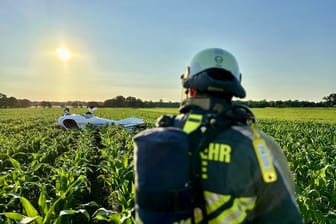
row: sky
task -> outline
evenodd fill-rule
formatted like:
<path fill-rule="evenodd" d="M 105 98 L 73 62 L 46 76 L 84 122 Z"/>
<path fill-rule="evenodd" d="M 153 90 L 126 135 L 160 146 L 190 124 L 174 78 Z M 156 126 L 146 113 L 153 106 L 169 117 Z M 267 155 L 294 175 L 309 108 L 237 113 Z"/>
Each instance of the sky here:
<path fill-rule="evenodd" d="M 121 95 L 125 97 L 131 96 L 145 100 L 181 101 L 181 75 L 197 52 L 206 48 L 216 47 L 226 49 L 236 57 L 242 74 L 242 83 L 247 93 L 246 100 L 303 100 L 319 102 L 326 96 L 336 92 L 336 1 L 332 0 L 209 0 L 205 1 L 199 0 L 95 0 L 0 0 L 0 92 L 18 99 L 61 101 L 77 100 L 90 101 L 103 101 Z M 61 60 L 56 53 L 57 48 L 67 49 L 70 56 L 68 60 Z"/>

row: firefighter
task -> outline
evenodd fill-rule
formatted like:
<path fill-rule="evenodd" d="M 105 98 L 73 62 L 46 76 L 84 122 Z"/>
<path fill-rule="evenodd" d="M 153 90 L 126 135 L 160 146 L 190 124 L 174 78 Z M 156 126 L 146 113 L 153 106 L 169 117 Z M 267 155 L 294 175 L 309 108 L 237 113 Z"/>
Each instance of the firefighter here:
<path fill-rule="evenodd" d="M 241 75 L 237 61 L 231 53 L 223 49 L 215 48 L 210 48 L 201 51 L 194 56 L 182 77 L 183 93 L 183 98 L 180 110 L 181 114 L 174 116 L 163 116 L 157 120 L 157 126 L 163 128 L 171 126 L 177 128 L 190 135 L 191 142 L 189 147 L 194 148 L 198 147 L 203 135 L 211 134 L 212 138 L 198 151 L 191 151 L 190 159 L 196 161 L 191 161 L 192 187 L 198 190 L 193 190 L 192 204 L 193 208 L 191 216 L 180 219 L 172 219 L 174 223 L 288 223 L 292 224 L 303 222 L 296 200 L 292 176 L 286 158 L 279 145 L 270 137 L 258 129 L 254 116 L 247 107 L 235 105 L 232 101 L 233 97 L 244 98 L 246 93 L 241 84 Z M 152 223 L 150 216 L 155 216 L 155 212 L 148 215 L 137 216 L 137 223 Z M 143 199 L 141 203 L 151 210 L 151 205 L 146 205 L 150 200 Z M 183 199 L 176 199 L 172 204 L 182 203 Z M 216 127 L 212 133 L 207 131 L 211 127 Z M 166 214 L 174 214 L 174 211 L 167 211 Z M 194 134 L 196 129 L 200 130 L 198 135 Z M 202 125 L 208 120 L 209 126 Z M 163 201 L 169 201 L 167 195 Z M 160 207 L 159 202 L 153 208 Z M 175 192 L 175 197 L 181 193 Z M 158 185 L 163 184 L 162 180 Z"/>

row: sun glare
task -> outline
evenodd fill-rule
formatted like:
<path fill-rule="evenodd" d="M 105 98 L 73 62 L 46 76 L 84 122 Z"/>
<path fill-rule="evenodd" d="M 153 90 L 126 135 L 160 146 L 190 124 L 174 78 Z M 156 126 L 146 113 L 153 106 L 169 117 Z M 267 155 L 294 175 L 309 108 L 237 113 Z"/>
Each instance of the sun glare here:
<path fill-rule="evenodd" d="M 71 52 L 68 49 L 64 48 L 57 48 L 56 51 L 56 53 L 60 60 L 61 59 L 63 61 L 67 61 L 69 60 L 71 56 Z"/>

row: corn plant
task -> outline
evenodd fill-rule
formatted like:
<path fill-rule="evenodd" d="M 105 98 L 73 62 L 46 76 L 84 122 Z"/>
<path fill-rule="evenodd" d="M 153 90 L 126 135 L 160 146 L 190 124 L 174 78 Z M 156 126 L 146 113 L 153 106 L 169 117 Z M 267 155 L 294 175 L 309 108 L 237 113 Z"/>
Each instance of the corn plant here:
<path fill-rule="evenodd" d="M 0 223 L 41 223 L 45 224 L 70 223 L 134 223 L 134 170 L 132 136 L 119 126 L 107 126 L 97 130 L 90 128 L 81 131 L 77 130 L 62 130 L 54 128 L 55 119 L 62 113 L 62 109 L 58 108 L 38 109 L 0 109 Z M 256 110 L 259 126 L 262 130 L 274 138 L 282 146 L 294 176 L 298 204 L 306 223 L 336 223 L 336 162 L 336 109 L 276 109 L 267 108 Z M 96 115 L 112 119 L 120 119 L 131 116 L 141 117 L 148 123 L 148 127 L 153 127 L 157 117 L 165 113 L 177 113 L 178 109 L 155 109 L 104 108 L 97 110 Z M 86 109 L 74 108 L 73 113 L 84 113 Z"/>

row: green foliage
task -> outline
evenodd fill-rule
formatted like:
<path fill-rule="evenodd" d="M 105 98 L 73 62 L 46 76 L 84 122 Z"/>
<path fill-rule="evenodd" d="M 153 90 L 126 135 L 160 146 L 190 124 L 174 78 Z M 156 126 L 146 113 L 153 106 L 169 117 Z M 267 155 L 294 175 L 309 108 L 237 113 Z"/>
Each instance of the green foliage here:
<path fill-rule="evenodd" d="M 98 131 L 90 128 L 82 131 L 76 130 L 66 131 L 54 128 L 55 121 L 58 116 L 56 109 L 41 109 L 19 110 L 6 109 L 1 111 L 0 122 L 0 223 L 102 223 L 101 219 L 95 217 L 96 211 L 105 207 L 109 211 L 115 213 L 121 223 L 131 223 L 135 221 L 131 214 L 134 210 L 133 179 L 133 167 L 132 136 L 119 126 L 109 126 Z"/>
<path fill-rule="evenodd" d="M 336 93 L 334 93 L 330 94 L 330 95 L 323 98 L 323 100 L 325 100 L 328 106 L 336 106 Z"/>
<path fill-rule="evenodd" d="M 306 122 L 310 121 L 328 123 L 336 123 L 336 108 L 280 108 L 252 108 L 253 111 L 258 119 L 269 119 L 283 121 L 299 121 Z"/>
<path fill-rule="evenodd" d="M 64 111 L 60 108 L 52 108 L 40 109 L 0 109 L 0 223 L 107 223 L 134 223 L 134 172 L 132 136 L 122 128 L 118 126 L 107 126 L 97 131 L 91 128 L 82 131 L 74 130 L 66 131 L 54 128 L 55 119 Z M 275 139 L 283 148 L 294 174 L 298 204 L 307 223 L 336 223 L 336 178 L 335 174 L 336 142 L 336 109 L 308 109 L 255 109 L 260 128 Z M 108 109 L 104 108 L 96 111 L 96 115 L 116 120 L 132 116 L 144 118 L 149 127 L 153 126 L 157 117 L 164 113 L 177 114 L 178 109 L 124 109 L 120 108 Z M 85 113 L 87 109 L 73 108 L 73 113 Z"/>
<path fill-rule="evenodd" d="M 308 122 L 291 121 L 261 120 L 258 125 L 262 130 L 272 136 L 280 145 L 283 149 L 286 156 L 289 162 L 290 167 L 294 175 L 294 179 L 296 186 L 296 193 L 299 206 L 304 218 L 307 223 L 336 223 L 336 218 L 335 211 L 336 205 L 336 168 L 335 164 L 336 152 L 336 123 L 330 123 Z"/>

